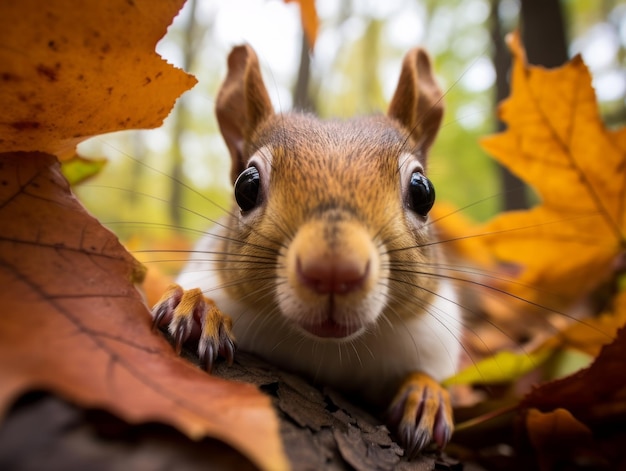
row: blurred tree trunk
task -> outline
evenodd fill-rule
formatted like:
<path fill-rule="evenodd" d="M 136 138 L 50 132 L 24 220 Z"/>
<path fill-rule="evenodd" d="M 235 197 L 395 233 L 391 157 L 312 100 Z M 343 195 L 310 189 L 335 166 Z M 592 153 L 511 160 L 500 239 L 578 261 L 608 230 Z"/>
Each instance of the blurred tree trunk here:
<path fill-rule="evenodd" d="M 496 73 L 495 100 L 497 105 L 508 96 L 510 92 L 509 79 L 509 72 L 511 64 L 511 57 L 504 40 L 505 33 L 502 29 L 499 13 L 500 0 L 492 0 L 491 4 L 490 19 L 490 26 L 493 46 L 493 55 L 492 59 Z M 500 180 L 502 199 L 502 210 L 509 211 L 507 210 L 522 209 L 528 207 L 524 183 L 504 166 L 497 164 L 500 176 Z M 496 118 L 496 127 L 497 131 L 503 131 L 505 127 L 504 123 Z"/>
<path fill-rule="evenodd" d="M 169 173 L 171 185 L 169 211 L 171 220 L 173 225 L 177 226 L 181 225 L 182 192 L 184 187 L 182 183 L 183 175 L 182 169 L 183 163 L 183 158 L 181 149 L 182 143 L 182 136 L 185 130 L 188 113 L 183 96 L 174 112 L 173 123 L 171 162 Z M 187 23 L 184 28 L 183 44 L 181 45 L 183 53 L 183 61 L 182 68 L 188 72 L 192 69 L 195 56 L 195 44 L 197 24 L 196 19 L 196 14 L 197 0 L 190 0 L 190 9 Z"/>
<path fill-rule="evenodd" d="M 529 63 L 549 67 L 556 67 L 561 65 L 568 59 L 565 29 L 562 10 L 559 0 L 522 0 L 521 5 L 522 38 Z"/>
<path fill-rule="evenodd" d="M 301 42 L 301 48 L 300 61 L 296 83 L 293 95 L 293 108 L 298 110 L 315 112 L 314 106 L 309 92 L 310 76 L 310 48 L 306 36 L 303 31 Z"/>
<path fill-rule="evenodd" d="M 567 44 L 562 11 L 559 0 L 522 0 L 521 5 L 521 19 L 522 39 L 529 63 L 549 67 L 561 66 L 567 59 Z M 507 49 L 504 40 L 504 34 L 499 14 L 500 0 L 492 0 L 490 17 L 492 40 L 494 45 L 493 60 L 496 72 L 496 103 L 500 102 L 509 95 L 509 85 L 510 53 Z M 523 182 L 505 168 L 500 166 L 501 183 L 503 198 L 503 210 L 525 209 L 529 206 L 526 188 Z M 498 120 L 496 128 L 500 131 L 505 128 L 504 124 Z"/>

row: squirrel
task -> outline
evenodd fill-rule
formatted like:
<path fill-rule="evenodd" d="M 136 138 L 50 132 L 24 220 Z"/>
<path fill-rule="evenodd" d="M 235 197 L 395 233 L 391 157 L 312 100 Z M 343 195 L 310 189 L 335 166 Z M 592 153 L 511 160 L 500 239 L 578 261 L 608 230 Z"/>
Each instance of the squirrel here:
<path fill-rule="evenodd" d="M 432 442 L 442 449 L 450 439 L 454 426 L 449 395 L 439 382 L 455 373 L 461 352 L 462 310 L 451 282 L 438 269 L 445 262 L 427 215 L 435 200 L 435 189 L 426 175 L 428 151 L 437 135 L 443 114 L 442 93 L 434 77 L 429 56 L 421 47 L 410 50 L 404 58 L 398 83 L 386 115 L 327 121 L 301 112 L 275 113 L 262 77 L 257 55 L 249 45 L 235 46 L 228 58 L 228 72 L 215 100 L 218 123 L 232 159 L 231 170 L 235 204 L 231 212 L 200 240 L 190 261 L 152 310 L 155 326 L 167 325 L 179 350 L 188 339 L 198 339 L 198 353 L 209 372 L 219 355 L 232 364 L 235 348 L 257 354 L 273 364 L 387 410 L 388 424 L 411 458 Z"/>

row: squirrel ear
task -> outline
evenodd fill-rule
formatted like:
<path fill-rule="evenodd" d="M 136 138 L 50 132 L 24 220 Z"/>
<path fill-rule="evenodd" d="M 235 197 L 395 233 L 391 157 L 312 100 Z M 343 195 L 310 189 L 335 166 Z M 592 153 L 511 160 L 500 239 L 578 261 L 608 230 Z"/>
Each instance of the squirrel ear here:
<path fill-rule="evenodd" d="M 249 45 L 244 45 L 233 48 L 228 58 L 228 74 L 219 91 L 216 101 L 216 115 L 221 132 L 230 152 L 232 161 L 231 174 L 233 182 L 244 169 L 245 163 L 243 159 L 244 144 L 248 141 L 261 122 L 273 114 L 272 104 L 263 81 L 257 55 Z"/>
<path fill-rule="evenodd" d="M 404 58 L 398 83 L 387 113 L 388 117 L 395 119 L 409 132 L 417 142 L 420 148 L 425 152 L 429 149 L 435 138 L 442 120 L 443 112 L 442 93 L 433 75 L 430 58 L 423 48 L 414 48 L 408 52 Z"/>

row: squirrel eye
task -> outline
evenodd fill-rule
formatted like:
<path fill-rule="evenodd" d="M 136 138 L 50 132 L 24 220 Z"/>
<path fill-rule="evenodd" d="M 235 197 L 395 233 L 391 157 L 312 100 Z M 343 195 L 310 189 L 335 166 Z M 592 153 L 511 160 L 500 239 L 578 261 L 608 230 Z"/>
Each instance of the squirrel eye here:
<path fill-rule="evenodd" d="M 243 171 L 236 180 L 234 186 L 235 199 L 241 210 L 244 212 L 254 209 L 257 205 L 259 197 L 260 181 L 260 175 L 258 169 L 252 166 Z"/>
<path fill-rule="evenodd" d="M 408 202 L 409 208 L 419 215 L 425 217 L 434 205 L 435 199 L 435 190 L 430 180 L 420 172 L 414 172 L 411 176 L 408 188 Z"/>

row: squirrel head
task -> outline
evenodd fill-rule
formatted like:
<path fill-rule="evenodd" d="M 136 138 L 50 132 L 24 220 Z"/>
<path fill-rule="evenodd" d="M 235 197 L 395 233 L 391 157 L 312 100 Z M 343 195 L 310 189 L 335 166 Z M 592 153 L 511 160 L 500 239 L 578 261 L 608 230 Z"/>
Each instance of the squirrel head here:
<path fill-rule="evenodd" d="M 438 131 L 443 114 L 442 95 L 432 73 L 429 57 L 423 49 L 415 48 L 405 55 L 397 87 L 386 115 L 342 120 L 321 120 L 311 115 L 296 113 L 275 114 L 264 84 L 257 57 L 252 48 L 245 45 L 234 48 L 228 59 L 228 73 L 216 100 L 217 121 L 232 158 L 231 175 L 239 208 L 232 217 L 227 238 L 231 240 L 224 262 L 230 269 L 220 271 L 233 296 L 250 297 L 245 294 L 262 288 L 257 284 L 273 280 L 272 297 L 278 311 L 305 332 L 319 338 L 347 339 L 358 335 L 386 316 L 387 322 L 413 315 L 432 294 L 437 282 L 433 275 L 435 250 L 431 243 L 427 214 L 434 201 L 434 189 L 425 175 L 428 151 Z M 252 263 L 260 255 L 273 261 L 260 269 Z M 268 272 L 258 276 L 249 276 L 253 270 Z"/>
<path fill-rule="evenodd" d="M 248 44 L 234 47 L 228 58 L 228 74 L 221 87 L 216 100 L 216 114 L 219 126 L 232 158 L 231 176 L 233 183 L 245 168 L 250 152 L 255 149 L 255 138 L 259 129 L 269 120 L 276 117 L 266 88 L 264 84 L 257 55 Z M 442 92 L 434 78 L 429 57 L 423 48 L 414 48 L 405 55 L 398 83 L 387 113 L 388 118 L 400 127 L 410 142 L 413 149 L 417 148 L 424 159 L 437 134 L 443 115 Z M 283 120 L 279 125 L 284 126 L 289 124 Z"/>

